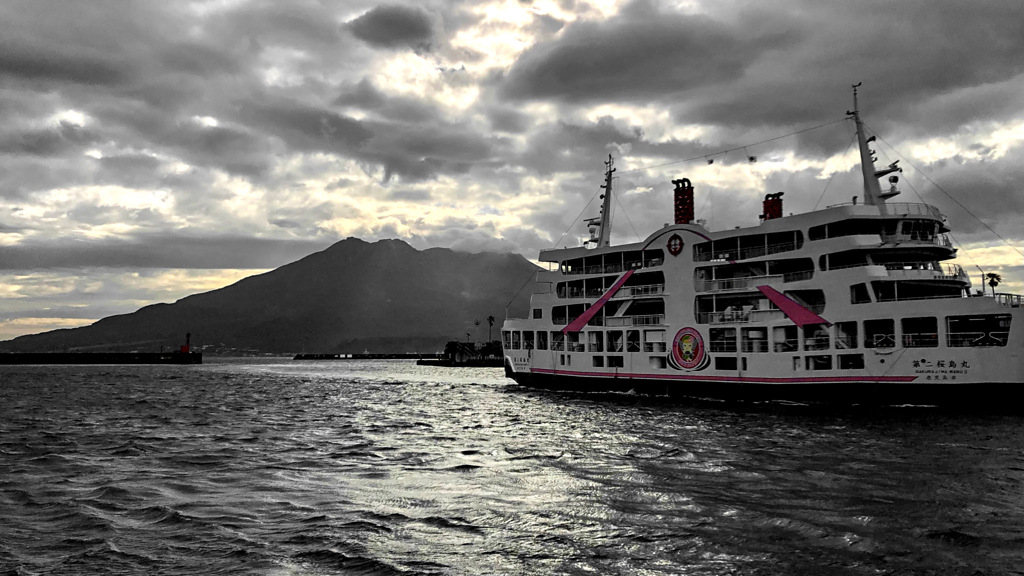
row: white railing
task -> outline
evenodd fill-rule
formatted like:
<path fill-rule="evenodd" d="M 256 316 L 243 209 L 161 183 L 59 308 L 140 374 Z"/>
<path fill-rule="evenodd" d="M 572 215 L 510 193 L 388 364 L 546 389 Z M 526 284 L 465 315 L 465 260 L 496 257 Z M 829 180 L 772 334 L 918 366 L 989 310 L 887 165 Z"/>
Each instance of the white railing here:
<path fill-rule="evenodd" d="M 931 205 L 920 203 L 893 203 L 888 202 L 878 205 L 881 214 L 890 215 L 898 215 L 902 216 L 909 215 L 920 215 L 931 216 L 941 218 L 942 215 L 939 209 Z"/>
<path fill-rule="evenodd" d="M 979 331 L 977 332 L 948 333 L 946 338 L 948 347 L 977 347 L 1000 346 L 1007 346 L 1009 335 L 1009 331 L 1001 331 L 985 332 Z"/>
<path fill-rule="evenodd" d="M 1010 307 L 1019 307 L 1024 305 L 1024 296 L 1015 294 L 1001 293 L 996 293 L 995 298 L 996 302 L 1003 306 Z"/>
<path fill-rule="evenodd" d="M 616 299 L 643 296 L 660 295 L 664 294 L 664 284 L 647 284 L 649 285 L 625 286 L 619 289 L 617 293 L 612 298 Z"/>
<path fill-rule="evenodd" d="M 665 324 L 665 314 L 654 314 L 652 315 L 644 315 L 613 317 L 607 317 L 605 320 L 605 325 L 611 327 L 634 326 L 661 325 Z"/>
<path fill-rule="evenodd" d="M 783 318 L 784 314 L 781 310 L 771 309 L 765 310 L 752 310 L 748 311 L 740 310 L 735 310 L 715 312 L 705 312 L 697 314 L 697 322 L 704 324 L 738 323 L 755 322 L 763 322 Z"/>
<path fill-rule="evenodd" d="M 774 282 L 783 281 L 784 277 L 781 275 L 772 275 L 745 277 L 730 278 L 713 280 L 703 280 L 697 282 L 697 291 L 705 292 L 714 291 L 721 291 L 743 289 L 749 289 L 755 286 Z"/>
<path fill-rule="evenodd" d="M 796 250 L 798 247 L 797 242 L 793 241 L 785 242 L 760 246 L 749 247 L 741 249 L 735 248 L 722 248 L 714 252 L 707 252 L 701 251 L 695 254 L 695 262 L 704 262 L 716 260 L 741 260 Z"/>

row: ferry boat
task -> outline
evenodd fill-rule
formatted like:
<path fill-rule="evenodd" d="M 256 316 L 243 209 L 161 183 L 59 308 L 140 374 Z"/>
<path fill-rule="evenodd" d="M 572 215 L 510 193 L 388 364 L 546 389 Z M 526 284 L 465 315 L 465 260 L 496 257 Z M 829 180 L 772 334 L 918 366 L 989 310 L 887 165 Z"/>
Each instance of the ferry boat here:
<path fill-rule="evenodd" d="M 638 243 L 612 246 L 609 238 L 614 159 L 608 158 L 600 217 L 589 220 L 591 237 L 582 247 L 543 250 L 538 259 L 549 266 L 535 275 L 529 318 L 507 318 L 501 332 L 506 375 L 523 386 L 563 390 L 608 391 L 730 400 L 785 400 L 855 404 L 957 404 L 1012 401 L 1024 387 L 1024 296 L 971 290 L 971 280 L 960 266 L 946 262 L 955 258 L 946 218 L 934 205 L 891 201 L 898 193 L 898 162 L 877 170 L 857 106 L 856 87 L 851 115 L 858 139 L 863 180 L 863 200 L 796 215 L 783 215 L 783 192 L 766 195 L 759 225 L 713 232 L 694 218 L 694 187 L 688 179 L 674 180 L 674 221 Z M 891 187 L 884 189 L 878 180 L 887 176 Z"/>

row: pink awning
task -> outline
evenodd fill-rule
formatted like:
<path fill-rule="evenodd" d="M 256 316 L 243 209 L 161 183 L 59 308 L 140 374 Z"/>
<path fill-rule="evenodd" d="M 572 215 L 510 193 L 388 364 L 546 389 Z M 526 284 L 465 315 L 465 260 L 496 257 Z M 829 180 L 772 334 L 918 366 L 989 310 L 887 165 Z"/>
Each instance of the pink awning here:
<path fill-rule="evenodd" d="M 619 289 L 634 272 L 634 269 L 630 269 L 623 274 L 604 295 L 603 295 L 581 315 L 562 329 L 562 333 L 575 332 L 579 332 L 589 321 Z"/>
<path fill-rule="evenodd" d="M 763 285 L 756 288 L 780 309 L 798 326 L 821 324 L 825 324 L 830 325 L 831 323 L 815 313 L 770 286 Z"/>

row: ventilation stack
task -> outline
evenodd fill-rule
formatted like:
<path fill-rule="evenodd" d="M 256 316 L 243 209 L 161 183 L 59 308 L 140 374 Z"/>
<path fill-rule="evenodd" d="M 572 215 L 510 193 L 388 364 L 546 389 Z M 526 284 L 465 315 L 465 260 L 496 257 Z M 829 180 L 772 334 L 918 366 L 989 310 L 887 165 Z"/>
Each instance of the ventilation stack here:
<path fill-rule="evenodd" d="M 783 203 L 781 198 L 784 193 L 782 191 L 774 194 L 767 194 L 763 202 L 763 213 L 760 218 L 763 220 L 769 220 L 779 218 L 781 218 L 783 214 Z"/>
<path fill-rule="evenodd" d="M 690 182 L 687 178 L 671 181 L 675 185 L 674 194 L 674 216 L 675 224 L 690 224 L 694 219 L 694 195 L 693 188 Z"/>

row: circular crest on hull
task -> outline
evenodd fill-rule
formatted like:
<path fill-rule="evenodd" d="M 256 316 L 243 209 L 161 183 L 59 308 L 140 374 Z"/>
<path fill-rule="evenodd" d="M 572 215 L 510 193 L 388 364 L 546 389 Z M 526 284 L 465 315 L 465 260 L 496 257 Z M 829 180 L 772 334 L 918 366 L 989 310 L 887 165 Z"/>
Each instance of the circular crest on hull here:
<path fill-rule="evenodd" d="M 697 329 L 690 327 L 685 327 L 677 332 L 673 340 L 671 351 L 669 358 L 670 362 L 674 368 L 682 370 L 702 370 L 707 367 L 710 361 L 701 335 Z"/>

